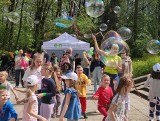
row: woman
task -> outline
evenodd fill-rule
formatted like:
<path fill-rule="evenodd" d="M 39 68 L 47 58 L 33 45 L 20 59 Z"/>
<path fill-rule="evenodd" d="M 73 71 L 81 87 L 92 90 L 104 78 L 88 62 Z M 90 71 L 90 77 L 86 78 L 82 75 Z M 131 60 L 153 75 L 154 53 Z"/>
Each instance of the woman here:
<path fill-rule="evenodd" d="M 118 57 L 119 47 L 117 44 L 113 44 L 109 53 L 106 52 L 100 49 L 99 49 L 96 38 L 94 35 L 92 37 L 95 45 L 96 51 L 100 54 L 108 58 L 106 59 L 108 60 L 105 67 L 104 68 L 104 74 L 105 74 L 109 75 L 111 80 L 110 85 L 114 93 L 114 90 L 115 92 L 114 87 L 113 80 L 116 80 L 116 84 L 117 86 L 119 82 L 119 78 L 118 73 L 122 68 L 122 65 L 121 58 L 119 55 Z"/>
<path fill-rule="evenodd" d="M 53 51 L 50 61 L 52 64 L 53 65 L 51 66 L 58 65 L 58 61 L 57 57 Z"/>

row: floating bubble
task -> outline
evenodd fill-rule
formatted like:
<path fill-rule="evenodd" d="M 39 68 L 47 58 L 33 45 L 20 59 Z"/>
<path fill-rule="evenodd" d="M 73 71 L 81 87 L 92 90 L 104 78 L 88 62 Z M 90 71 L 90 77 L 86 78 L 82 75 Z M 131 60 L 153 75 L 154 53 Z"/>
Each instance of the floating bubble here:
<path fill-rule="evenodd" d="M 111 37 L 120 38 L 122 37 L 116 32 L 117 31 L 111 30 L 107 32 L 104 36 L 104 40 L 105 40 Z"/>
<path fill-rule="evenodd" d="M 124 41 L 129 40 L 132 36 L 132 32 L 129 28 L 125 27 L 122 27 L 117 30 L 117 31 L 120 35 Z"/>
<path fill-rule="evenodd" d="M 107 39 L 101 44 L 101 49 L 109 54 L 109 56 L 101 56 L 101 58 L 100 58 L 103 63 L 107 66 L 116 67 L 114 60 L 111 60 L 114 58 L 110 58 L 110 56 L 114 56 L 117 55 L 125 49 L 128 53 L 129 49 L 129 47 L 127 43 L 120 38 L 112 37 L 111 37 Z"/>
<path fill-rule="evenodd" d="M 99 26 L 99 30 L 102 31 L 106 31 L 108 28 L 107 24 L 103 23 Z"/>
<path fill-rule="evenodd" d="M 92 34 L 84 34 L 84 38 L 89 38 L 87 39 L 92 38 Z"/>
<path fill-rule="evenodd" d="M 147 51 L 151 54 L 158 54 L 160 51 L 160 41 L 156 40 L 152 40 L 148 42 L 147 45 Z"/>
<path fill-rule="evenodd" d="M 87 0 L 85 4 L 86 6 L 86 13 L 91 17 L 96 18 L 102 15 L 103 14 L 105 9 L 104 10 L 104 6 L 105 8 L 103 0 L 88 0 L 88 2 Z"/>
<path fill-rule="evenodd" d="M 7 16 L 7 17 L 10 22 L 17 23 L 19 22 L 20 18 L 19 14 L 16 12 L 10 12 Z"/>
<path fill-rule="evenodd" d="M 111 20 L 107 20 L 107 23 L 111 22 L 109 21 Z"/>
<path fill-rule="evenodd" d="M 66 17 L 61 17 L 56 19 L 55 21 L 55 25 L 62 28 L 68 28 L 72 26 L 74 22 L 72 17 L 70 16 L 64 16 Z"/>
<path fill-rule="evenodd" d="M 122 9 L 118 6 L 115 6 L 114 9 L 114 13 L 119 14 L 121 10 Z"/>

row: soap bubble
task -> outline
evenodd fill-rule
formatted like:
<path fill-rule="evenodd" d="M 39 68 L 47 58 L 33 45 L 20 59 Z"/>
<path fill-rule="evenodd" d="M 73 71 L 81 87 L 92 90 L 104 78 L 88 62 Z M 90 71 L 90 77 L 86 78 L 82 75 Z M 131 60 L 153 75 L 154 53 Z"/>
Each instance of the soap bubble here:
<path fill-rule="evenodd" d="M 120 38 L 122 37 L 116 32 L 117 31 L 111 30 L 107 32 L 104 36 L 104 40 L 105 40 L 111 37 Z"/>
<path fill-rule="evenodd" d="M 72 26 L 74 22 L 72 17 L 70 16 L 62 16 L 64 17 L 57 18 L 55 21 L 55 25 L 61 28 L 68 28 Z"/>
<path fill-rule="evenodd" d="M 84 38 L 88 38 L 86 39 L 92 38 L 92 34 L 84 34 Z"/>
<path fill-rule="evenodd" d="M 124 41 L 129 40 L 132 36 L 132 32 L 129 28 L 125 27 L 122 27 L 117 30 L 117 31 L 120 35 Z"/>
<path fill-rule="evenodd" d="M 99 26 L 99 30 L 102 31 L 106 31 L 108 28 L 107 24 L 103 23 Z"/>
<path fill-rule="evenodd" d="M 152 40 L 148 42 L 147 45 L 147 51 L 151 54 L 158 54 L 160 51 L 160 41 L 156 40 Z"/>
<path fill-rule="evenodd" d="M 121 10 L 122 9 L 118 6 L 115 6 L 114 9 L 114 13 L 119 14 Z"/>
<path fill-rule="evenodd" d="M 7 17 L 10 22 L 17 23 L 19 22 L 20 18 L 19 14 L 16 12 L 10 12 L 7 16 Z"/>
<path fill-rule="evenodd" d="M 91 17 L 96 18 L 102 15 L 103 14 L 105 9 L 104 8 L 104 4 L 103 0 L 88 0 L 88 2 L 87 0 L 85 4 L 86 6 L 86 13 Z"/>

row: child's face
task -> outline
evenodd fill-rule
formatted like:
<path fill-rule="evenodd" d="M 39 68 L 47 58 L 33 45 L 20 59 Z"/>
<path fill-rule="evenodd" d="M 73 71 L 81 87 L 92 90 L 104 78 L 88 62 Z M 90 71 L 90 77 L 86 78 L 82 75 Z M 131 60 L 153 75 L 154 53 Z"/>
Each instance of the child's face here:
<path fill-rule="evenodd" d="M 78 75 L 83 73 L 83 69 L 82 68 L 78 68 L 77 67 L 76 72 Z"/>
<path fill-rule="evenodd" d="M 9 99 L 8 94 L 6 90 L 4 91 L 0 90 L 0 103 L 5 103 L 8 99 L 8 97 Z"/>
<path fill-rule="evenodd" d="M 106 77 L 103 77 L 101 82 L 102 84 L 102 86 L 109 86 L 110 84 L 110 79 Z"/>
<path fill-rule="evenodd" d="M 50 70 L 48 70 L 43 67 L 41 69 L 41 74 L 42 76 L 46 76 L 47 72 L 48 71 Z"/>
<path fill-rule="evenodd" d="M 4 83 L 6 79 L 6 76 L 2 74 L 0 74 L 0 82 Z"/>
<path fill-rule="evenodd" d="M 66 79 L 65 81 L 66 87 L 71 87 L 72 83 L 72 80 L 70 79 Z"/>
<path fill-rule="evenodd" d="M 37 58 L 34 62 L 35 63 L 35 67 L 40 67 L 42 64 L 43 60 L 41 58 Z"/>

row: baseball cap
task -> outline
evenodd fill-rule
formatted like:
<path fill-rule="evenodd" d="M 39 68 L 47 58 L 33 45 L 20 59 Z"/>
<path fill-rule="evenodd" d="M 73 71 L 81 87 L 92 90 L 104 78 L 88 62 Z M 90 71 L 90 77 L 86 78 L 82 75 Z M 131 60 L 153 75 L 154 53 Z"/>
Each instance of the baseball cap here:
<path fill-rule="evenodd" d="M 158 63 L 157 63 L 153 66 L 153 70 L 156 72 L 160 72 L 160 64 Z"/>
<path fill-rule="evenodd" d="M 76 81 L 77 81 L 78 77 L 76 73 L 74 72 L 70 72 L 65 75 L 61 76 L 62 79 L 70 79 Z"/>
<path fill-rule="evenodd" d="M 38 84 L 38 79 L 36 75 L 32 75 L 28 77 L 26 81 L 26 85 L 29 86 L 33 86 L 37 84 Z"/>

